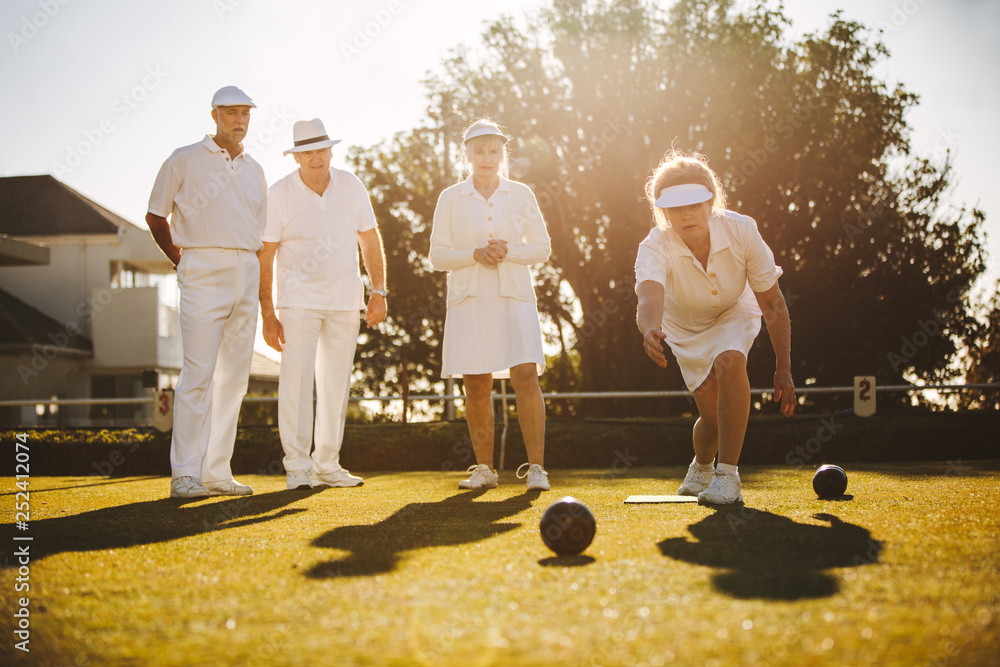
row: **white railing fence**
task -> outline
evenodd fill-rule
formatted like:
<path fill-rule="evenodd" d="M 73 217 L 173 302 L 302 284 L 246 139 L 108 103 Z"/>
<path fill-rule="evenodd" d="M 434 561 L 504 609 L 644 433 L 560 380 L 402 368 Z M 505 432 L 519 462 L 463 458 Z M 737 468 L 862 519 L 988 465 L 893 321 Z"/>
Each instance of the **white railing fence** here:
<path fill-rule="evenodd" d="M 0 408 L 34 408 L 40 419 L 35 423 L 25 423 L 18 426 L 54 425 L 65 426 L 127 426 L 150 422 L 155 397 L 151 395 L 146 397 L 116 398 L 44 398 L 9 400 L 0 400 Z M 573 401 L 587 399 L 626 399 L 691 398 L 691 393 L 685 390 L 668 391 L 642 391 L 543 393 L 545 401 Z M 385 405 L 395 402 L 404 402 L 407 409 L 414 402 L 425 401 L 431 404 L 465 401 L 462 394 L 409 394 L 350 396 L 349 401 L 353 403 L 367 402 Z M 1000 384 L 974 383 L 968 384 L 897 385 L 877 386 L 877 393 L 915 393 L 926 392 L 951 393 L 974 390 L 997 391 Z M 112 406 L 129 406 L 151 409 L 138 411 L 135 417 L 119 416 L 77 417 L 60 421 L 58 414 L 61 407 Z M 853 394 L 856 388 L 852 386 L 818 387 L 796 387 L 796 394 L 800 397 L 813 394 Z M 244 398 L 244 404 L 265 404 L 277 402 L 277 396 L 248 396 Z M 501 381 L 500 391 L 493 394 L 493 402 L 507 403 L 506 381 Z M 765 398 L 774 393 L 772 388 L 751 388 L 751 394 Z"/>

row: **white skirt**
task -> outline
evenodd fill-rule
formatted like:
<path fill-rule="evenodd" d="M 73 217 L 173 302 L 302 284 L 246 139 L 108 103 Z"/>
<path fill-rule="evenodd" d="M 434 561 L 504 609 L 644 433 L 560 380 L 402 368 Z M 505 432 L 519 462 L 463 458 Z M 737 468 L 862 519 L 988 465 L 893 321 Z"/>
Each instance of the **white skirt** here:
<path fill-rule="evenodd" d="M 741 298 L 721 314 L 714 323 L 701 332 L 690 332 L 674 326 L 668 321 L 669 316 L 664 317 L 664 331 L 667 335 L 666 341 L 675 357 L 688 390 L 693 392 L 705 382 L 711 372 L 717 357 L 725 351 L 738 351 L 746 358 L 761 328 L 761 314 L 754 300 L 750 302 Z"/>
<path fill-rule="evenodd" d="M 509 378 L 509 368 L 524 363 L 534 363 L 540 376 L 544 370 L 545 362 L 539 318 L 535 303 L 500 296 L 499 271 L 480 266 L 478 273 L 477 294 L 447 309 L 443 342 L 442 378 L 451 378 L 477 374 L 492 374 L 494 378 Z"/>

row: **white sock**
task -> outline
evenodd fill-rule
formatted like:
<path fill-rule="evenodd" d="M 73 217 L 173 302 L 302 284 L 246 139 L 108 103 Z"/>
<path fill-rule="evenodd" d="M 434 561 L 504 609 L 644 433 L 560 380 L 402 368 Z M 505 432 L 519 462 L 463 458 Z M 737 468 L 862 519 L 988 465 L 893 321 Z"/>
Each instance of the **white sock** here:
<path fill-rule="evenodd" d="M 692 463 L 697 471 L 702 472 L 710 472 L 714 470 L 713 463 L 706 464 L 702 464 L 698 462 L 696 458 L 692 461 Z"/>
<path fill-rule="evenodd" d="M 716 473 L 727 474 L 731 475 L 739 479 L 738 466 L 729 464 L 719 463 L 716 468 Z"/>

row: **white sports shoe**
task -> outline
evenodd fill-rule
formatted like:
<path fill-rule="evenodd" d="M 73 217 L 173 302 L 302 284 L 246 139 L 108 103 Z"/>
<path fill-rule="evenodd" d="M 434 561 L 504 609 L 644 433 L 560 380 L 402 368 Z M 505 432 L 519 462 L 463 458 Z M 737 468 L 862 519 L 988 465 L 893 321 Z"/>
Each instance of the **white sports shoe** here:
<path fill-rule="evenodd" d="M 516 475 L 518 479 L 522 479 L 527 478 L 527 490 L 531 491 L 535 490 L 546 491 L 550 490 L 550 485 L 547 478 L 547 473 L 541 465 L 525 463 L 517 468 Z M 529 469 L 522 476 L 521 471 L 526 465 Z"/>
<path fill-rule="evenodd" d="M 207 490 L 209 496 L 218 496 L 222 495 L 229 496 L 246 496 L 254 494 L 251 486 L 241 484 L 232 479 L 216 482 L 204 482 L 203 485 Z"/>
<path fill-rule="evenodd" d="M 459 489 L 478 489 L 493 488 L 497 486 L 498 476 L 487 464 L 478 464 L 470 467 L 467 472 L 472 473 L 469 478 L 460 482 Z"/>
<path fill-rule="evenodd" d="M 743 500 L 739 476 L 716 471 L 708 488 L 698 495 L 698 505 L 704 505 L 742 504 Z"/>
<path fill-rule="evenodd" d="M 689 465 L 688 471 L 683 481 L 678 490 L 678 495 L 697 496 L 708 488 L 712 480 L 714 470 L 712 469 L 705 471 L 698 470 L 695 463 Z"/>
<path fill-rule="evenodd" d="M 202 485 L 198 479 L 192 476 L 182 476 L 171 480 L 170 498 L 197 498 L 209 496 L 209 491 Z"/>
<path fill-rule="evenodd" d="M 293 470 L 286 473 L 286 486 L 288 490 L 305 489 L 310 489 L 312 486 L 309 471 L 303 470 Z"/>
<path fill-rule="evenodd" d="M 351 474 L 345 469 L 341 469 L 331 473 L 318 473 L 314 470 L 310 472 L 310 476 L 313 487 L 354 487 L 363 485 L 364 481 L 361 477 L 355 476 Z"/>

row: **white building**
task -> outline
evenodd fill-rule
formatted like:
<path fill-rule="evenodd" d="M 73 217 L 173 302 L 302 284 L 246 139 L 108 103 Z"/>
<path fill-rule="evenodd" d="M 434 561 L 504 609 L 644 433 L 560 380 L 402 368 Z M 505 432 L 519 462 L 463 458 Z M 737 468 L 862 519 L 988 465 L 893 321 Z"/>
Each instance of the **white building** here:
<path fill-rule="evenodd" d="M 40 407 L 52 398 L 71 399 L 149 397 L 155 384 L 162 388 L 173 386 L 183 361 L 174 271 L 147 231 L 116 215 L 48 175 L 0 178 L 0 373 L 7 380 L 0 385 L 0 401 L 39 400 L 38 404 L 20 407 L 0 407 L 0 427 L 42 425 L 134 424 L 151 421 L 150 408 L 141 405 Z M 260 355 L 255 355 L 250 392 L 271 394 L 276 388 L 278 364 Z"/>

